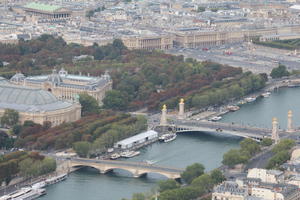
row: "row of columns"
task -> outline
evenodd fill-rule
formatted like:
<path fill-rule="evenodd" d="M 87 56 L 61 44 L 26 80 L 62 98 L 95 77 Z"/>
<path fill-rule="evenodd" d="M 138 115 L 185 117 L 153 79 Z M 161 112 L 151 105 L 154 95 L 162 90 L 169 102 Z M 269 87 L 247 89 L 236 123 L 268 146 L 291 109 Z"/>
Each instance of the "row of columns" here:
<path fill-rule="evenodd" d="M 276 145 L 279 141 L 280 139 L 279 137 L 279 133 L 278 120 L 275 116 L 272 120 L 272 132 L 271 139 L 274 140 L 274 141 Z M 293 115 L 291 110 L 288 111 L 287 127 L 286 132 L 289 132 L 290 133 L 295 131 L 293 127 L 293 124 L 292 119 Z"/>
<path fill-rule="evenodd" d="M 163 107 L 161 111 L 162 111 L 160 122 L 160 126 L 166 126 L 168 125 L 167 120 L 167 106 L 165 105 L 163 105 Z M 179 119 L 183 119 L 185 118 L 184 107 L 184 100 L 185 99 L 181 98 L 179 104 L 178 120 Z"/>

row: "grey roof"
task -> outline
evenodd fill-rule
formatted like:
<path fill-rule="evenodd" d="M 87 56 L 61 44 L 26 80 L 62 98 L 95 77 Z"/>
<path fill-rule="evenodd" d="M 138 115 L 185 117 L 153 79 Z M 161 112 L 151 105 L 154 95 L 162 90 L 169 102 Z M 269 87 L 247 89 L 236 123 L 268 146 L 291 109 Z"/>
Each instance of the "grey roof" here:
<path fill-rule="evenodd" d="M 151 136 L 153 137 L 157 137 L 158 135 L 158 133 L 156 131 L 150 130 L 149 131 L 143 132 L 139 134 L 133 136 L 125 139 L 118 142 L 117 141 L 117 145 L 126 145 L 131 144 L 137 141 L 139 141 Z"/>
<path fill-rule="evenodd" d="M 68 102 L 64 102 L 59 100 L 51 93 L 47 91 L 40 89 L 36 89 L 13 85 L 11 84 L 2 84 L 0 78 L 0 108 L 5 109 L 13 109 L 18 111 L 29 112 L 36 112 L 51 111 L 66 108 L 72 106 L 72 104 Z"/>

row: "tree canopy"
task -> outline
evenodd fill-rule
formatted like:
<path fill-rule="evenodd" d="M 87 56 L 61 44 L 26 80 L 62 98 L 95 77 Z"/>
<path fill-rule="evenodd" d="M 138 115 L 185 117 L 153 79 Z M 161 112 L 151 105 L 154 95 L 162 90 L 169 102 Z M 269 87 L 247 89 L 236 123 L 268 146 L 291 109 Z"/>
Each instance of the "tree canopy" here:
<path fill-rule="evenodd" d="M 279 64 L 279 66 L 277 67 L 272 69 L 270 76 L 273 78 L 280 78 L 285 76 L 289 76 L 290 74 L 287 70 L 285 65 Z"/>
<path fill-rule="evenodd" d="M 6 109 L 2 117 L 1 118 L 1 124 L 4 126 L 11 127 L 17 124 L 19 120 L 19 113 L 17 111 L 10 109 Z"/>
<path fill-rule="evenodd" d="M 87 94 L 87 93 L 83 93 L 79 95 L 79 101 L 82 107 L 82 115 L 84 116 L 92 114 L 96 114 L 99 113 L 99 104 L 97 100 L 93 97 Z"/>

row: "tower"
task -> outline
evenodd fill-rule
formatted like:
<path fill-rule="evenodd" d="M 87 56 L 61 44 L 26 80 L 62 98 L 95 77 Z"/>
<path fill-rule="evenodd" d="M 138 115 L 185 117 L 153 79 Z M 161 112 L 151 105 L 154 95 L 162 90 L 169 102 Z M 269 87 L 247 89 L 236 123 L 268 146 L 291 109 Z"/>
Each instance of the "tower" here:
<path fill-rule="evenodd" d="M 167 124 L 167 106 L 165 105 L 163 105 L 161 117 L 160 124 L 162 126 L 166 126 Z"/>
<path fill-rule="evenodd" d="M 276 145 L 279 141 L 278 127 L 278 123 L 277 118 L 274 117 L 272 120 L 272 134 L 271 138 L 275 143 Z"/>
<path fill-rule="evenodd" d="M 291 109 L 290 111 L 289 109 L 288 113 L 287 128 L 287 132 L 293 132 L 292 115 L 293 117 L 292 113 Z"/>
<path fill-rule="evenodd" d="M 180 119 L 184 119 L 185 115 L 184 117 L 184 103 L 185 105 L 184 100 L 185 99 L 181 98 L 179 104 L 179 109 L 178 118 Z"/>

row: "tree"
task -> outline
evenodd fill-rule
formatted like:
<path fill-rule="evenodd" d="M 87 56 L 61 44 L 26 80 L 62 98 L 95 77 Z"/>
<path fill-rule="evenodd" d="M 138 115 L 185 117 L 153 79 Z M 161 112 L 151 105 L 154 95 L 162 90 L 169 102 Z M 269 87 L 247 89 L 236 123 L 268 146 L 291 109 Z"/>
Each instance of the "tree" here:
<path fill-rule="evenodd" d="M 113 48 L 114 47 L 120 50 L 122 50 L 127 49 L 127 48 L 122 41 L 123 40 L 117 39 L 116 38 L 113 42 L 112 46 L 113 44 Z"/>
<path fill-rule="evenodd" d="M 197 12 L 203 12 L 207 9 L 205 7 L 198 7 Z"/>
<path fill-rule="evenodd" d="M 205 192 L 209 192 L 213 187 L 214 183 L 210 176 L 211 175 L 205 174 L 202 175 L 196 178 L 192 181 L 191 185 L 205 191 Z"/>
<path fill-rule="evenodd" d="M 288 160 L 290 159 L 290 155 L 288 151 L 286 150 L 282 151 L 281 151 L 277 153 L 269 160 L 266 168 L 269 169 L 277 168 Z"/>
<path fill-rule="evenodd" d="M 283 139 L 277 144 L 276 144 L 272 150 L 272 152 L 276 153 L 284 151 L 289 150 L 295 145 L 295 141 L 291 139 Z"/>
<path fill-rule="evenodd" d="M 210 174 L 212 180 L 214 184 L 218 184 L 221 183 L 226 180 L 226 179 L 222 172 L 218 169 L 214 169 Z"/>
<path fill-rule="evenodd" d="M 249 138 L 248 138 L 244 139 L 244 140 L 240 142 L 241 150 L 244 153 L 249 154 L 249 156 L 253 156 L 254 155 L 260 151 L 260 147 L 258 143 L 253 140 Z"/>
<path fill-rule="evenodd" d="M 102 60 L 104 57 L 105 56 L 101 48 L 99 47 L 98 46 L 95 50 L 94 54 L 93 55 L 95 60 Z"/>
<path fill-rule="evenodd" d="M 272 144 L 273 143 L 271 138 L 263 138 L 262 142 L 261 140 L 261 145 L 264 146 L 271 146 Z"/>
<path fill-rule="evenodd" d="M 118 90 L 112 90 L 107 92 L 105 98 L 103 100 L 104 108 L 116 110 L 123 110 L 127 108 L 128 104 L 128 98 L 125 94 Z"/>
<path fill-rule="evenodd" d="M 285 76 L 289 76 L 289 72 L 287 70 L 285 65 L 279 64 L 280 65 L 276 68 L 273 68 L 270 75 L 272 78 L 280 78 Z"/>
<path fill-rule="evenodd" d="M 79 101 L 82 107 L 82 115 L 85 116 L 90 114 L 94 114 L 99 113 L 99 105 L 97 101 L 94 97 L 91 96 L 86 93 L 84 93 L 79 95 Z"/>
<path fill-rule="evenodd" d="M 228 166 L 232 168 L 233 167 L 238 164 L 246 163 L 247 162 L 249 158 L 245 155 L 244 155 L 240 152 L 241 151 L 236 149 L 232 149 L 230 150 L 226 153 L 223 156 L 223 160 L 222 162 L 223 164 Z"/>
<path fill-rule="evenodd" d="M 91 148 L 91 144 L 89 142 L 83 141 L 79 141 L 81 142 L 77 142 L 73 144 L 73 148 L 80 157 L 87 157 L 89 152 Z"/>
<path fill-rule="evenodd" d="M 181 175 L 182 179 L 187 183 L 189 184 L 197 177 L 203 174 L 204 172 L 205 167 L 202 164 L 196 163 L 194 164 L 193 164 L 187 167 L 183 173 Z"/>
<path fill-rule="evenodd" d="M 158 183 L 159 189 L 159 191 L 160 193 L 165 191 L 168 190 L 179 188 L 180 185 L 174 180 L 172 179 L 167 179 L 169 180 L 161 181 Z"/>
<path fill-rule="evenodd" d="M 3 67 L 4 65 L 2 61 L 0 59 L 0 67 Z"/>
<path fill-rule="evenodd" d="M 2 117 L 1 118 L 1 124 L 5 126 L 11 127 L 17 124 L 19 120 L 19 113 L 16 111 L 12 109 L 6 109 Z"/>

